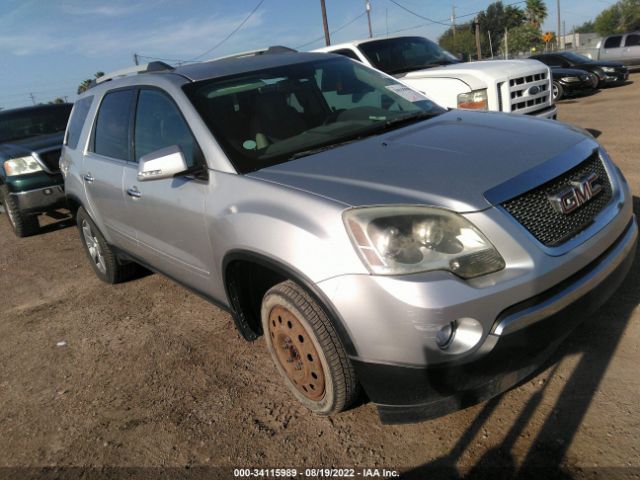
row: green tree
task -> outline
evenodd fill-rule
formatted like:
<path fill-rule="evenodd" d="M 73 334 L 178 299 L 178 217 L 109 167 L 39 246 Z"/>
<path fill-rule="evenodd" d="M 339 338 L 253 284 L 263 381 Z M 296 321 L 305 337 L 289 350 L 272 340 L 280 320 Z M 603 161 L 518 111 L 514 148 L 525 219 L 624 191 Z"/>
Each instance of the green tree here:
<path fill-rule="evenodd" d="M 518 53 L 525 53 L 529 54 L 534 51 L 539 51 L 544 50 L 544 43 L 541 36 L 539 28 L 531 24 L 527 23 L 508 31 L 508 47 L 510 55 L 514 55 Z M 505 46 L 503 41 L 500 48 L 502 54 L 505 50 Z"/>
<path fill-rule="evenodd" d="M 93 81 L 98 78 L 104 76 L 104 72 L 100 71 L 99 71 L 94 74 L 94 79 L 86 79 L 81 82 L 77 89 L 77 93 L 80 94 L 84 92 L 89 89 L 90 86 Z"/>
<path fill-rule="evenodd" d="M 548 14 L 546 5 L 543 0 L 526 0 L 526 4 L 525 13 L 529 24 L 535 27 L 539 31 L 542 24 L 546 18 Z"/>
<path fill-rule="evenodd" d="M 574 29 L 575 33 L 592 33 L 596 31 L 595 25 L 593 21 L 586 21 L 581 25 L 577 27 Z"/>
<path fill-rule="evenodd" d="M 478 22 L 480 27 L 482 42 L 481 41 L 483 56 L 489 56 L 491 52 L 488 36 L 491 35 L 491 44 L 495 52 L 502 41 L 505 30 L 510 30 L 523 24 L 525 20 L 525 15 L 522 10 L 514 6 L 504 6 L 500 0 L 489 5 L 486 10 L 478 15 Z"/>
<path fill-rule="evenodd" d="M 595 30 L 599 35 L 604 36 L 619 32 L 619 25 L 621 22 L 620 9 L 617 4 L 602 11 L 596 18 L 594 22 Z"/>
<path fill-rule="evenodd" d="M 470 24 L 463 24 L 456 27 L 455 35 L 452 28 L 450 28 L 441 35 L 438 42 L 441 47 L 459 57 L 467 59 L 476 57 L 476 48 L 475 35 L 472 30 L 473 26 Z"/>
<path fill-rule="evenodd" d="M 61 104 L 65 103 L 65 101 L 64 99 L 60 97 L 56 97 L 54 100 L 47 102 L 50 104 Z"/>

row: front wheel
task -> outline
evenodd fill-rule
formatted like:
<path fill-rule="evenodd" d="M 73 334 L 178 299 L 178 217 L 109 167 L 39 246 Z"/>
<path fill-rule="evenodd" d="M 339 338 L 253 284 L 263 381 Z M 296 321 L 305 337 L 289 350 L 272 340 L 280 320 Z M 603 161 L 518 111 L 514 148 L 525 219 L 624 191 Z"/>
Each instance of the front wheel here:
<path fill-rule="evenodd" d="M 2 194 L 2 203 L 4 207 L 7 218 L 12 229 L 17 237 L 25 237 L 35 234 L 39 229 L 39 224 L 37 216 L 26 214 L 20 210 L 18 204 L 13 197 L 5 193 L 6 194 Z"/>
<path fill-rule="evenodd" d="M 554 101 L 557 101 L 563 98 L 564 92 L 564 90 L 562 86 L 557 82 L 553 82 L 552 92 L 552 96 Z"/>
<path fill-rule="evenodd" d="M 320 305 L 299 285 L 291 281 L 285 281 L 271 288 L 264 296 L 261 311 L 261 318 L 267 346 L 275 365 L 289 389 L 300 402 L 315 413 L 326 415 L 338 413 L 348 408 L 358 395 L 359 388 L 353 368 L 341 343 L 333 325 Z"/>

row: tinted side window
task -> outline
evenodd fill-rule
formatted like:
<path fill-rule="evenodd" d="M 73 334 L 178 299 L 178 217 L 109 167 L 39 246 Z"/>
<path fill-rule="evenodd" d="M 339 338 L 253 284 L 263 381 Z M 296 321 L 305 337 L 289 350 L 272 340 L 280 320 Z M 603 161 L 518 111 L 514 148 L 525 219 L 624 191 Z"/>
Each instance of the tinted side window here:
<path fill-rule="evenodd" d="M 189 167 L 193 166 L 199 163 L 198 159 L 200 152 L 196 141 L 177 107 L 167 95 L 157 90 L 141 90 L 139 95 L 136 115 L 134 140 L 135 148 L 135 160 L 139 161 L 142 156 L 155 151 L 169 146 L 178 145 L 181 149 Z"/>
<path fill-rule="evenodd" d="M 625 41 L 625 46 L 636 46 L 640 45 L 640 35 L 638 34 L 628 34 Z"/>
<path fill-rule="evenodd" d="M 604 44 L 604 48 L 617 48 L 621 46 L 621 42 L 622 36 L 614 36 L 607 38 L 607 39 Z"/>
<path fill-rule="evenodd" d="M 115 159 L 129 160 L 129 135 L 131 103 L 133 99 L 134 94 L 133 90 L 113 91 L 105 96 L 100 107 L 97 118 L 94 136 L 94 152 Z"/>
<path fill-rule="evenodd" d="M 360 62 L 361 61 L 358 57 L 355 52 L 350 49 L 341 49 L 333 51 L 331 53 L 342 55 L 352 59 Z"/>
<path fill-rule="evenodd" d="M 90 96 L 77 101 L 74 105 L 67 129 L 65 144 L 74 150 L 77 147 L 82 129 L 94 97 Z"/>

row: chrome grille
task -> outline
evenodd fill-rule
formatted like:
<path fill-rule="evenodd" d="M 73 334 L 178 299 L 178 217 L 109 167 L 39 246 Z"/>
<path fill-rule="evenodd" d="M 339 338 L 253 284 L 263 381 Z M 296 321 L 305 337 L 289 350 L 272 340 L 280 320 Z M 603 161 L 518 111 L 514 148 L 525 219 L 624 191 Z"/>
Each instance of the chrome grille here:
<path fill-rule="evenodd" d="M 563 244 L 589 226 L 610 201 L 612 197 L 612 189 L 610 180 L 605 168 L 597 152 L 594 152 L 588 159 L 558 177 L 519 196 L 502 203 L 502 207 L 508 212 L 538 240 L 546 246 L 553 247 Z M 554 209 L 548 197 L 567 186 L 572 182 L 592 173 L 596 173 L 602 181 L 602 191 L 577 209 L 569 214 L 560 213 Z"/>
<path fill-rule="evenodd" d="M 549 101 L 549 83 L 548 72 L 545 70 L 536 73 L 511 79 L 502 86 L 501 91 L 501 98 L 504 111 L 516 112 L 525 114 L 532 113 L 547 105 Z"/>

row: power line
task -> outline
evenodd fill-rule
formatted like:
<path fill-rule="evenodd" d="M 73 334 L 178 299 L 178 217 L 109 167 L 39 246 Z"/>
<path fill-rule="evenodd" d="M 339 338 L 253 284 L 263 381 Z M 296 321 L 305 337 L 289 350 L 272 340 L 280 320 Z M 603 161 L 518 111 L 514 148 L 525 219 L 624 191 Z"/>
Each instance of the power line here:
<path fill-rule="evenodd" d="M 350 20 L 346 23 L 339 27 L 334 30 L 330 31 L 330 36 L 342 30 L 367 14 L 367 11 L 365 10 L 356 17 Z M 296 50 L 298 50 L 312 44 L 317 42 L 325 38 L 323 35 L 302 45 L 295 47 Z"/>
<path fill-rule="evenodd" d="M 449 27 L 451 23 L 444 23 L 440 21 L 434 20 L 427 17 L 421 15 L 409 9 L 401 4 L 395 0 L 388 0 L 392 3 L 415 16 L 428 21 L 435 24 L 443 25 Z"/>
<path fill-rule="evenodd" d="M 188 61 L 194 61 L 208 54 L 214 50 L 219 47 L 232 37 L 253 15 L 264 2 L 266 0 L 260 0 L 251 12 L 245 18 L 230 34 L 217 44 L 208 50 Z"/>

